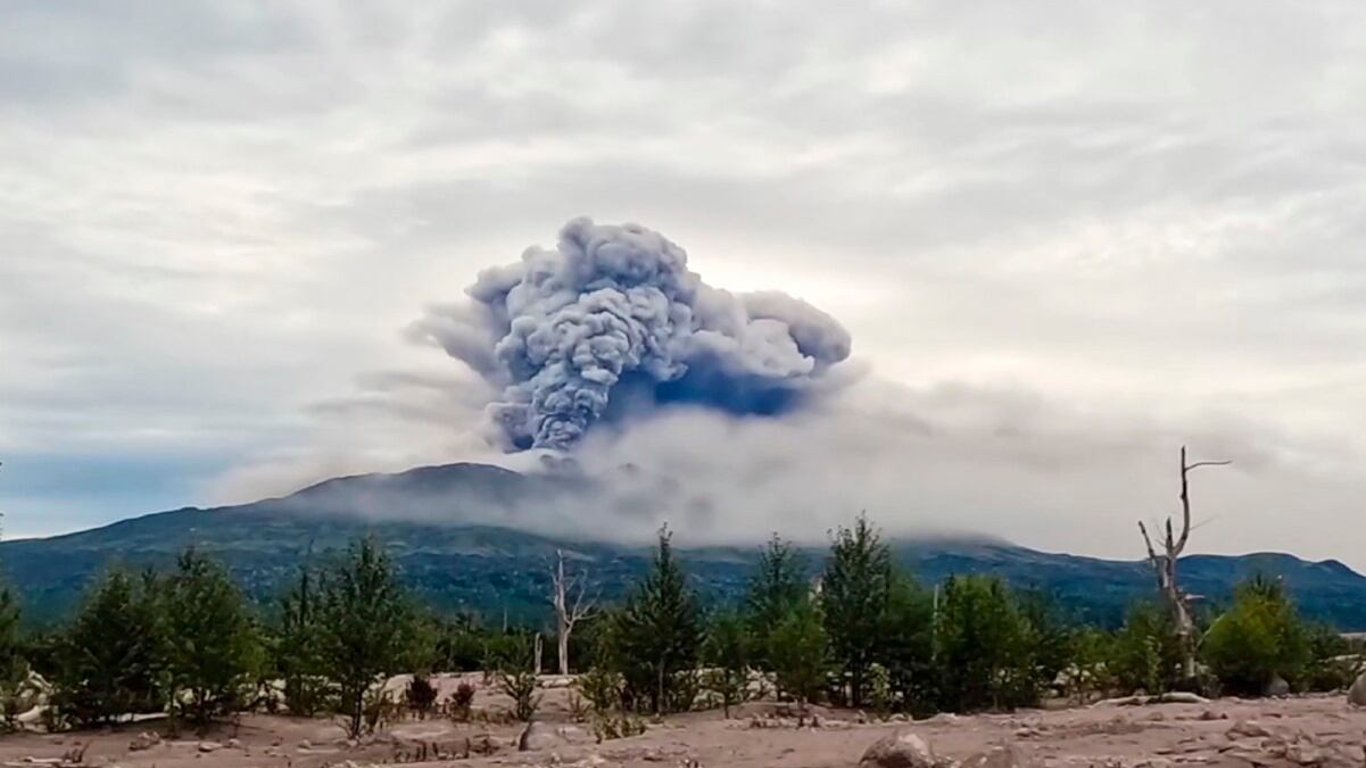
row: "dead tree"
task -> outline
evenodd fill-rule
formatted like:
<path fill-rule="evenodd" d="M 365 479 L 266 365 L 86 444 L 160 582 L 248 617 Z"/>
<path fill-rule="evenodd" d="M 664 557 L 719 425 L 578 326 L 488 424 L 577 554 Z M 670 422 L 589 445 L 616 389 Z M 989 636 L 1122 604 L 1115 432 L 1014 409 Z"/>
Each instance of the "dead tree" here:
<path fill-rule="evenodd" d="M 571 577 L 566 577 L 564 553 L 557 549 L 555 565 L 552 570 L 552 601 L 556 616 L 559 674 L 564 675 L 569 674 L 569 643 L 570 637 L 577 623 L 592 615 L 595 600 L 587 597 L 587 585 L 584 572 L 580 572 Z"/>
<path fill-rule="evenodd" d="M 1188 476 L 1191 471 L 1201 467 L 1229 465 L 1231 461 L 1207 461 L 1188 463 L 1186 447 L 1182 446 L 1180 453 L 1180 467 L 1182 519 L 1179 535 L 1174 532 L 1172 517 L 1167 517 L 1161 553 L 1156 549 L 1145 525 L 1140 521 L 1139 526 L 1147 548 L 1149 562 L 1154 569 L 1160 591 L 1169 606 L 1183 653 L 1183 677 L 1188 680 L 1195 678 L 1196 633 L 1190 596 L 1181 589 L 1177 580 L 1178 562 L 1188 542 L 1192 524 Z"/>

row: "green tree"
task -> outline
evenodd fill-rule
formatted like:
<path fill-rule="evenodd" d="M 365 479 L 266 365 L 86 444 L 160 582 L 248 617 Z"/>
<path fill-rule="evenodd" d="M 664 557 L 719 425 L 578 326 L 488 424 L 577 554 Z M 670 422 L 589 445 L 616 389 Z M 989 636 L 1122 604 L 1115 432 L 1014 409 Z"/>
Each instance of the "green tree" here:
<path fill-rule="evenodd" d="M 261 662 L 260 637 L 243 597 L 220 564 L 191 547 L 179 556 L 176 570 L 165 581 L 165 616 L 169 654 L 169 669 L 177 707 L 202 731 L 213 720 L 240 710 L 245 704 Z"/>
<path fill-rule="evenodd" d="M 746 606 L 750 632 L 754 640 L 754 660 L 758 666 L 768 666 L 767 652 L 769 636 L 777 627 L 807 595 L 809 589 L 805 577 L 805 562 L 799 552 L 775 534 L 763 549 L 755 574 L 750 582 L 746 598 Z"/>
<path fill-rule="evenodd" d="M 625 681 L 626 698 L 638 709 L 642 702 L 648 702 L 649 710 L 657 714 L 674 709 L 685 709 L 692 704 L 687 699 L 690 688 L 695 692 L 694 676 L 703 639 L 701 613 L 696 596 L 687 584 L 686 576 L 671 547 L 671 534 L 665 529 L 660 532 L 657 549 L 651 571 L 632 593 L 616 617 L 617 626 L 612 631 L 615 660 Z"/>
<path fill-rule="evenodd" d="M 1261 695 L 1274 677 L 1278 676 L 1288 681 L 1297 682 L 1303 678 L 1310 659 L 1309 634 L 1282 583 L 1258 576 L 1237 589 L 1233 606 L 1213 623 L 1202 644 L 1203 656 L 1225 691 L 1243 695 Z"/>
<path fill-rule="evenodd" d="M 752 641 L 747 624 L 743 617 L 733 613 L 725 613 L 717 616 L 711 622 L 704 647 L 704 660 L 710 668 L 707 674 L 706 686 L 721 697 L 725 717 L 730 718 L 731 707 L 745 700 L 749 678 Z"/>
<path fill-rule="evenodd" d="M 20 609 L 17 599 L 8 585 L 0 585 L 0 716 L 6 729 L 12 730 L 17 727 L 17 716 L 32 704 L 35 693 L 29 683 L 29 665 L 24 655 L 23 640 L 20 633 Z"/>
<path fill-rule="evenodd" d="M 769 638 L 769 655 L 780 691 L 795 699 L 804 714 L 810 703 L 817 701 L 827 684 L 830 664 L 826 631 L 819 604 L 809 599 L 803 599 L 796 604 L 774 629 Z"/>
<path fill-rule="evenodd" d="M 320 587 L 319 641 L 323 668 L 339 693 L 339 710 L 347 719 L 347 731 L 352 738 L 362 735 L 366 724 L 366 698 L 372 687 L 398 671 L 407 648 L 406 642 L 411 615 L 407 597 L 399 586 L 391 561 L 372 538 L 352 543 L 345 558 L 324 574 Z"/>
<path fill-rule="evenodd" d="M 283 692 L 285 705 L 291 714 L 308 717 L 316 714 L 325 704 L 329 686 L 322 670 L 320 613 L 319 596 L 314 576 L 307 566 L 300 568 L 298 580 L 280 600 L 280 622 L 273 649 L 273 664 L 276 673 L 283 682 Z"/>
<path fill-rule="evenodd" d="M 937 664 L 941 672 L 940 701 L 946 709 L 962 712 L 991 708 L 1011 708 L 1035 703 L 1039 695 L 1033 653 L 1035 638 L 1027 621 L 1021 616 L 1011 592 L 999 578 L 981 576 L 950 578 L 944 586 L 936 632 Z"/>
<path fill-rule="evenodd" d="M 860 516 L 852 529 L 841 527 L 835 534 L 828 563 L 822 578 L 822 611 L 833 660 L 842 669 L 848 684 L 848 703 L 855 707 L 865 706 L 866 681 L 870 665 L 877 661 L 882 640 L 878 634 L 885 626 L 893 579 L 893 569 L 889 549 L 864 515 Z"/>
<path fill-rule="evenodd" d="M 909 710 L 916 713 L 928 713 L 937 697 L 937 683 L 933 657 L 934 633 L 932 596 L 907 574 L 894 570 L 892 575 L 887 606 L 878 636 L 881 642 L 875 655 L 878 663 L 885 667 L 892 700 L 887 703 L 891 708 Z"/>
<path fill-rule="evenodd" d="M 52 703 L 60 720 L 79 727 L 113 723 L 126 714 L 161 710 L 166 704 L 166 689 L 163 683 L 168 667 L 165 629 L 155 590 L 147 589 L 150 580 L 138 580 L 122 569 L 114 569 L 89 592 L 71 626 L 56 640 Z"/>
<path fill-rule="evenodd" d="M 1146 601 L 1135 606 L 1129 611 L 1124 625 L 1116 634 L 1110 649 L 1112 655 L 1106 665 L 1114 684 L 1125 693 L 1142 689 L 1151 694 L 1165 693 L 1174 689 L 1181 681 L 1184 656 L 1184 647 L 1171 614 L 1165 605 Z"/>

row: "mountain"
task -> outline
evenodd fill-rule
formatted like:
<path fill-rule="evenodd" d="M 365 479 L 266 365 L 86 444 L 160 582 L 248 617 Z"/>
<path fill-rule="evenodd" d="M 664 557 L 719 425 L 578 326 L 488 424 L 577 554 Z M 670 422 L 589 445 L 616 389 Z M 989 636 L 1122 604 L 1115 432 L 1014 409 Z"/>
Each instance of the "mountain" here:
<path fill-rule="evenodd" d="M 420 468 L 393 475 L 366 475 L 328 480 L 283 498 L 214 509 L 187 508 L 149 515 L 70 535 L 0 543 L 0 569 L 21 594 L 29 620 L 41 623 L 64 617 L 77 605 L 87 584 L 113 562 L 136 567 L 165 567 L 189 544 L 221 558 L 251 598 L 269 605 L 306 561 L 323 562 L 358 536 L 373 535 L 389 547 L 407 582 L 421 599 L 439 608 L 538 622 L 547 616 L 548 563 L 557 548 L 583 563 L 607 601 L 618 598 L 649 566 L 651 548 L 593 540 L 591 530 L 576 538 L 527 533 L 529 516 L 567 494 L 592 493 L 592 483 L 570 476 L 523 475 L 487 465 L 459 464 Z M 895 556 L 925 583 L 937 583 L 953 574 L 982 573 L 999 575 L 1017 586 L 1049 592 L 1077 619 L 1114 626 L 1130 603 L 1154 593 L 1154 580 L 1146 564 L 1034 551 L 999 541 L 963 537 L 893 541 Z M 1366 631 L 1366 579 L 1337 561 L 1310 563 L 1286 554 L 1265 553 L 1239 556 L 1196 555 L 1184 559 L 1180 570 L 1186 588 L 1215 604 L 1228 601 L 1234 585 L 1256 573 L 1284 577 L 1306 616 L 1330 622 L 1344 631 Z M 699 589 L 710 599 L 725 600 L 741 594 L 758 556 L 758 546 L 684 548 L 680 553 Z M 806 551 L 813 573 L 825 555 L 822 547 Z"/>

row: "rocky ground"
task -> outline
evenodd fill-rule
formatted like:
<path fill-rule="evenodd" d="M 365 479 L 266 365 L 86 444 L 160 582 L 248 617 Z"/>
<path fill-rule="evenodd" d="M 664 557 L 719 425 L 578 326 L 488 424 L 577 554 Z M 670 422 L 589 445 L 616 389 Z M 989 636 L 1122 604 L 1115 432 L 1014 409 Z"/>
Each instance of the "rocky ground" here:
<path fill-rule="evenodd" d="M 871 746 L 890 735 L 912 733 L 934 753 L 933 766 L 971 768 L 1103 766 L 1110 768 L 1178 768 L 1182 766 L 1283 766 L 1366 767 L 1366 711 L 1349 707 L 1342 696 L 1250 701 L 1227 699 L 1205 704 L 1105 705 L 965 717 L 944 716 L 921 722 L 866 722 L 858 713 L 818 710 L 818 725 L 799 727 L 783 705 L 751 702 L 726 719 L 718 712 L 690 713 L 655 724 L 643 735 L 597 743 L 591 725 L 572 723 L 565 690 L 550 690 L 528 751 L 519 750 L 520 725 L 503 722 L 452 723 L 444 720 L 407 720 L 360 744 L 348 743 L 334 721 L 252 715 L 204 736 L 165 736 L 152 721 L 103 732 L 56 735 L 25 733 L 0 738 L 0 768 L 74 764 L 133 768 L 319 768 L 381 764 L 492 766 L 736 766 L 785 768 L 858 765 Z M 914 738 L 882 748 L 881 767 L 925 768 L 930 757 Z M 507 703 L 485 688 L 475 700 L 483 720 L 496 721 Z"/>

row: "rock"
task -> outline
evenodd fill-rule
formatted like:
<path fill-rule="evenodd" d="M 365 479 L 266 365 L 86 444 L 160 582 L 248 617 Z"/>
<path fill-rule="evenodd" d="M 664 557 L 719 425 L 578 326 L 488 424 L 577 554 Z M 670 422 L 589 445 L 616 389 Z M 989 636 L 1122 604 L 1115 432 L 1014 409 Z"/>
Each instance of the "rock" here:
<path fill-rule="evenodd" d="M 203 753 L 211 753 L 220 749 L 222 745 L 216 742 L 208 741 L 202 741 L 198 743 L 197 748 L 198 752 Z"/>
<path fill-rule="evenodd" d="M 959 768 L 1025 768 L 1030 765 L 1016 748 L 1010 745 L 999 745 L 973 755 L 962 761 Z"/>
<path fill-rule="evenodd" d="M 230 749 L 243 749 L 243 744 L 239 739 L 235 738 L 231 738 L 226 742 L 225 746 Z"/>
<path fill-rule="evenodd" d="M 936 768 L 938 762 L 928 741 L 919 735 L 909 730 L 901 730 L 882 738 L 869 747 L 859 762 L 860 768 Z"/>
<path fill-rule="evenodd" d="M 1240 737 L 1261 738 L 1271 737 L 1273 735 L 1271 731 L 1257 722 L 1253 721 L 1242 720 L 1236 723 L 1226 732 L 1230 739 L 1236 739 Z"/>
<path fill-rule="evenodd" d="M 1264 696 L 1278 698 L 1290 695 L 1290 687 L 1287 681 L 1277 674 L 1273 674 L 1271 679 L 1264 688 L 1263 692 Z"/>
<path fill-rule="evenodd" d="M 143 732 L 134 737 L 130 742 L 129 747 L 130 751 L 143 751 L 158 745 L 162 742 L 160 735 L 154 732 Z"/>
<path fill-rule="evenodd" d="M 1349 689 L 1347 696 L 1348 703 L 1355 706 L 1361 706 L 1366 707 L 1366 671 L 1358 676 L 1352 685 Z"/>
<path fill-rule="evenodd" d="M 312 749 L 313 746 L 310 740 L 306 739 L 302 739 L 298 744 L 298 748 L 306 750 L 308 749 Z"/>
<path fill-rule="evenodd" d="M 526 726 L 518 740 L 518 751 L 544 751 L 579 742 L 584 741 L 583 732 L 574 726 L 555 727 L 549 724 L 537 721 L 533 721 Z"/>

